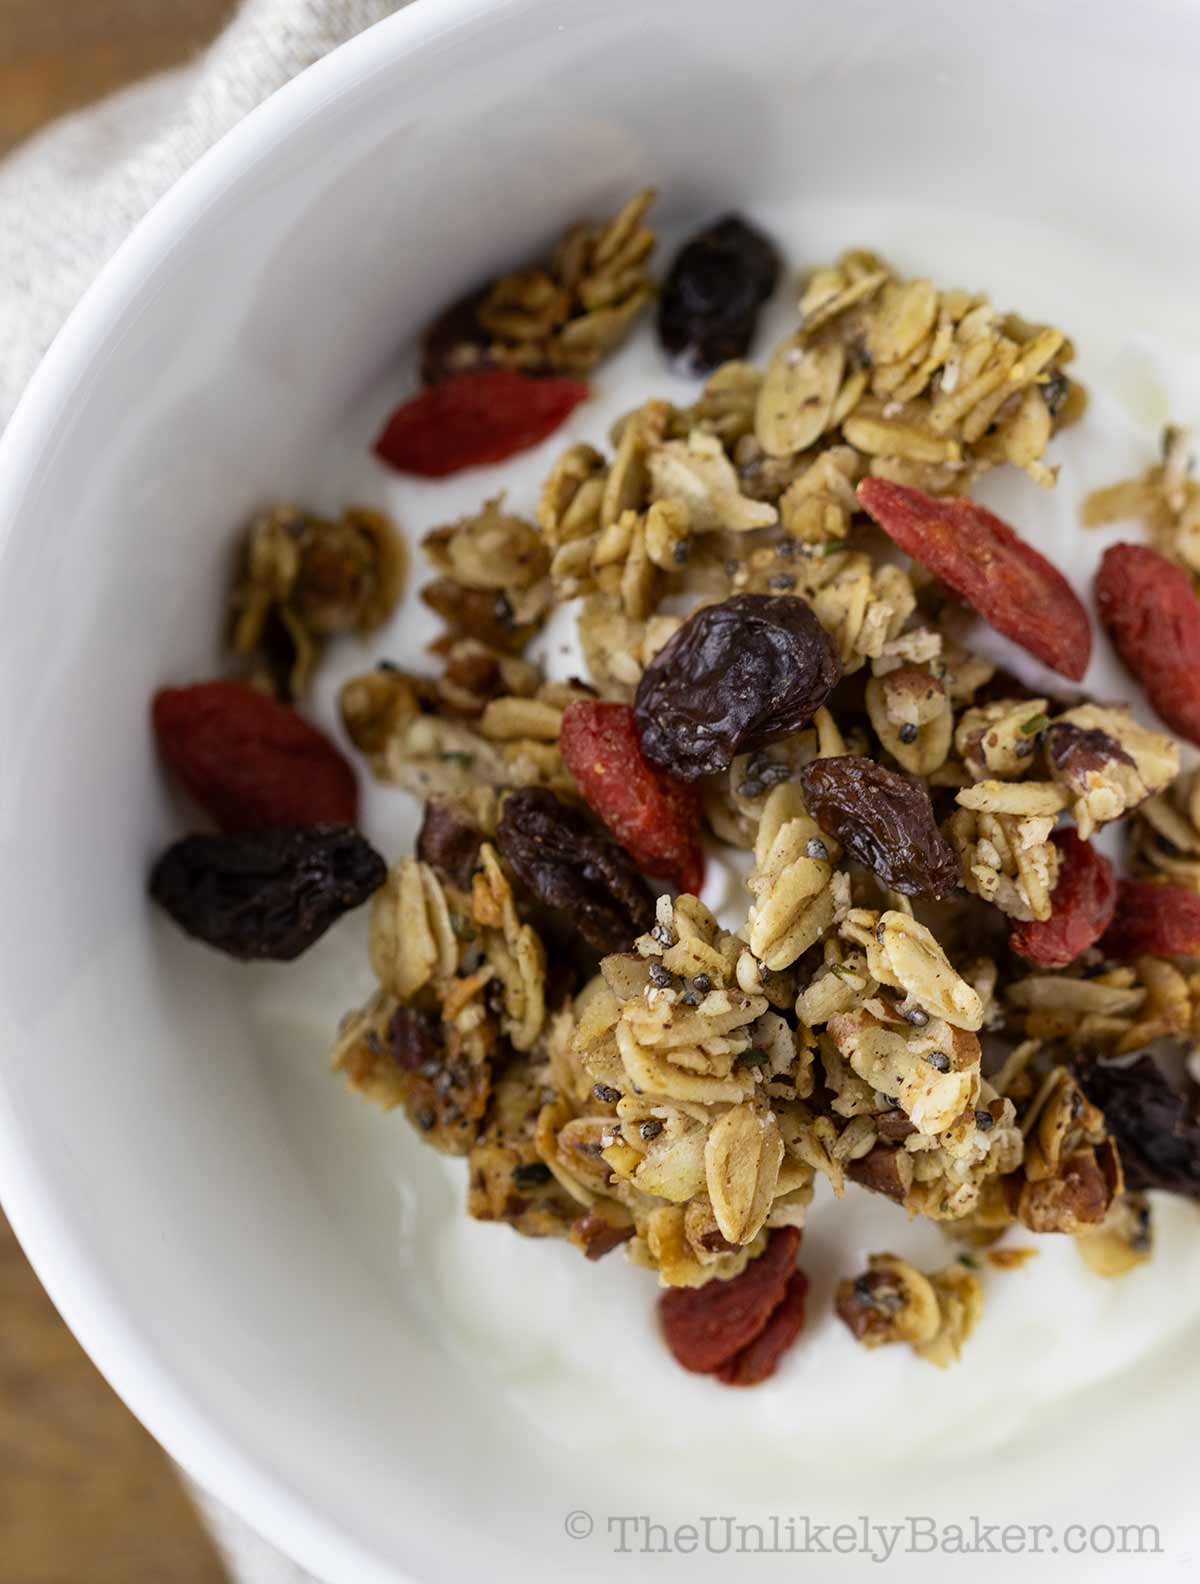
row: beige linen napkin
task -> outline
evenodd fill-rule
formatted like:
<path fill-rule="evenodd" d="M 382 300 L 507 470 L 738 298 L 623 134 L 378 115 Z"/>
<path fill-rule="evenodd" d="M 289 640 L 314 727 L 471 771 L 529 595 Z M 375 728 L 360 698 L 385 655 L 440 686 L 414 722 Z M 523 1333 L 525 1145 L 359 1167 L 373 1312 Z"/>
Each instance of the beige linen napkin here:
<path fill-rule="evenodd" d="M 339 44 L 403 5 L 406 0 L 246 0 L 225 31 L 195 64 L 149 80 L 59 122 L 31 139 L 0 165 L 0 428 L 8 420 L 22 389 L 62 323 L 93 277 L 150 207 L 205 150 L 270 93 Z"/>

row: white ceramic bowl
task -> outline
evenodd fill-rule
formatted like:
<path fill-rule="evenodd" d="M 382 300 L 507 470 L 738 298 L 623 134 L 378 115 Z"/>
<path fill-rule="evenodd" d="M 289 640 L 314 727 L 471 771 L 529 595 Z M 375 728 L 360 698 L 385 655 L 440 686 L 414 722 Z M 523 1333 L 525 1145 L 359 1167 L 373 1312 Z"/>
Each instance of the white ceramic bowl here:
<path fill-rule="evenodd" d="M 797 1572 L 805 1558 L 614 1555 L 609 1516 L 790 1515 L 1159 1522 L 1162 1555 L 1027 1558 L 1033 1575 L 1183 1574 L 1196 1547 L 1193 1460 L 1178 1451 L 1197 1421 L 1194 1228 L 1166 1220 L 1172 1279 L 1071 1312 L 1072 1279 L 1056 1255 L 1001 1297 L 992 1336 L 952 1378 L 827 1339 L 763 1395 L 728 1393 L 675 1372 L 653 1340 L 648 1279 L 486 1228 L 459 1229 L 460 1175 L 422 1150 L 400 1121 L 370 1114 L 322 1071 L 326 1027 L 365 984 L 352 922 L 299 969 L 239 971 L 177 938 L 145 905 L 149 858 L 182 824 L 151 754 L 145 706 L 155 684 L 211 673 L 234 532 L 255 507 L 285 495 L 332 508 L 351 495 L 390 507 L 415 530 L 480 500 L 493 476 L 406 489 L 366 456 L 374 425 L 408 380 L 403 341 L 446 299 L 651 180 L 668 226 L 698 222 L 734 206 L 779 222 L 797 264 L 858 241 L 1093 334 L 1093 370 L 1145 384 L 1136 337 L 1196 347 L 1200 208 L 1187 199 L 1199 134 L 1200 11 L 1187 3 L 1018 0 L 1002 5 L 731 0 L 423 0 L 318 66 L 255 113 L 180 183 L 108 267 L 46 360 L 0 448 L 0 703 L 3 950 L 0 954 L 0 1179 L 5 1207 L 58 1306 L 117 1388 L 176 1458 L 282 1547 L 336 1581 L 665 1577 Z M 644 338 L 572 427 L 594 438 L 633 388 L 673 389 Z M 826 1285 L 850 1257 L 827 1221 L 809 1243 Z M 369 804 L 370 828 L 390 847 L 406 822 L 394 799 Z M 409 606 L 383 647 L 412 656 L 425 632 Z M 1092 484 L 1142 456 L 1128 426 Z M 817 1555 L 807 1562 L 821 1577 L 870 1563 Z M 521 505 L 546 454 L 510 475 Z M 1063 480 L 1078 496 L 1087 450 L 1073 450 Z M 983 1556 L 959 1565 L 1005 1577 L 1013 1561 Z M 927 1556 L 893 1559 L 896 1576 L 929 1572 Z M 848 1222 L 855 1258 L 872 1235 Z"/>

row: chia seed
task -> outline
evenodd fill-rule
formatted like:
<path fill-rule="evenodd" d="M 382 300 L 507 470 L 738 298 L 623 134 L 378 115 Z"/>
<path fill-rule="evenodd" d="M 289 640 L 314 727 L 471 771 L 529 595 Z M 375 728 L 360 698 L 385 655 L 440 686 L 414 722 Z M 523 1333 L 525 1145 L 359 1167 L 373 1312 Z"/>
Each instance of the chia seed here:
<path fill-rule="evenodd" d="M 643 1140 L 651 1141 L 662 1133 L 664 1124 L 659 1120 L 651 1117 L 640 1125 L 639 1131 Z"/>
<path fill-rule="evenodd" d="M 659 963 L 652 963 L 649 968 L 649 978 L 651 983 L 659 988 L 669 988 L 673 982 L 673 974 Z"/>
<path fill-rule="evenodd" d="M 829 851 L 827 846 L 820 838 L 810 838 L 806 845 L 806 853 L 809 858 L 818 861 L 829 861 Z"/>
<path fill-rule="evenodd" d="M 933 1052 L 924 1059 L 936 1070 L 941 1073 L 947 1073 L 950 1069 L 950 1059 L 944 1052 Z"/>
<path fill-rule="evenodd" d="M 711 988 L 711 980 L 709 976 L 703 972 L 695 975 L 692 981 L 692 987 L 702 994 L 707 994 Z"/>
<path fill-rule="evenodd" d="M 774 590 L 783 591 L 789 591 L 795 587 L 795 578 L 788 574 L 776 574 L 769 578 L 768 587 Z"/>
<path fill-rule="evenodd" d="M 592 1094 L 603 1103 L 612 1104 L 617 1103 L 621 1097 L 620 1091 L 613 1087 L 602 1083 L 598 1083 L 593 1086 Z"/>
<path fill-rule="evenodd" d="M 906 744 L 911 744 L 917 740 L 919 733 L 919 729 L 914 723 L 906 722 L 899 729 L 899 734 L 900 741 Z"/>
<path fill-rule="evenodd" d="M 902 1009 L 901 1014 L 907 1023 L 915 1027 L 920 1028 L 926 1027 L 930 1020 L 929 1015 L 924 1009 L 918 1006 L 914 1006 L 906 1009 Z"/>

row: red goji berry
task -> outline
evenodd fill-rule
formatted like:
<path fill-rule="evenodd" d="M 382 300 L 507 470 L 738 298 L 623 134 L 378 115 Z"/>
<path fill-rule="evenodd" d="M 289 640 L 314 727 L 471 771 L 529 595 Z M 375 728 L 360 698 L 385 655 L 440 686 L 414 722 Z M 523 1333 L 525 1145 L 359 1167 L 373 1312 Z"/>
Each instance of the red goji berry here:
<path fill-rule="evenodd" d="M 704 861 L 699 842 L 700 808 L 698 791 L 648 761 L 642 750 L 633 708 L 625 704 L 578 699 L 564 711 L 560 740 L 562 758 L 588 804 L 643 871 L 669 879 L 680 891 L 698 893 L 703 880 Z"/>
<path fill-rule="evenodd" d="M 290 707 L 237 681 L 215 681 L 159 691 L 153 700 L 153 725 L 162 756 L 190 793 L 225 833 L 235 833 L 279 827 L 356 823 L 357 787 L 353 769 L 333 744 Z"/>
<path fill-rule="evenodd" d="M 862 506 L 900 548 L 931 571 L 997 630 L 1058 672 L 1078 682 L 1084 675 L 1091 656 L 1092 636 L 1087 612 L 1063 575 L 1001 519 L 967 498 L 930 496 L 916 489 L 870 476 L 859 484 L 857 494 Z"/>
<path fill-rule="evenodd" d="M 803 1271 L 796 1269 L 788 1280 L 783 1295 L 761 1332 L 714 1373 L 723 1384 L 740 1387 L 757 1385 L 774 1375 L 782 1356 L 795 1341 L 803 1327 L 808 1280 Z"/>
<path fill-rule="evenodd" d="M 698 1288 L 673 1288 L 660 1295 L 659 1315 L 664 1337 L 677 1362 L 693 1373 L 712 1373 L 728 1363 L 762 1332 L 782 1300 L 794 1267 L 801 1236 L 799 1230 L 791 1227 L 774 1230 L 764 1254 L 750 1262 L 740 1275 L 727 1280 L 714 1279 Z"/>
<path fill-rule="evenodd" d="M 496 463 L 540 443 L 560 426 L 573 409 L 590 394 L 587 384 L 563 378 L 535 378 L 503 367 L 472 372 L 445 379 L 394 409 L 374 447 L 376 454 L 396 470 L 425 477 L 445 477 L 468 467 Z"/>
<path fill-rule="evenodd" d="M 1117 898 L 1117 883 L 1111 863 L 1071 828 L 1056 831 L 1052 837 L 1060 856 L 1057 882 L 1051 898 L 1052 912 L 1048 920 L 1016 922 L 1010 930 L 1009 943 L 1015 953 L 1043 967 L 1060 968 L 1068 965 L 1099 940 L 1113 919 Z"/>
<path fill-rule="evenodd" d="M 1200 894 L 1182 885 L 1123 880 L 1119 883 L 1115 915 L 1100 944 L 1106 956 L 1119 961 L 1128 961 L 1144 955 L 1172 957 L 1200 957 Z"/>
<path fill-rule="evenodd" d="M 1127 668 L 1141 683 L 1151 703 L 1166 724 L 1189 741 L 1200 745 L 1200 606 L 1190 574 L 1148 546 L 1120 543 L 1105 551 L 1096 580 L 1096 595 L 1100 618 Z"/>

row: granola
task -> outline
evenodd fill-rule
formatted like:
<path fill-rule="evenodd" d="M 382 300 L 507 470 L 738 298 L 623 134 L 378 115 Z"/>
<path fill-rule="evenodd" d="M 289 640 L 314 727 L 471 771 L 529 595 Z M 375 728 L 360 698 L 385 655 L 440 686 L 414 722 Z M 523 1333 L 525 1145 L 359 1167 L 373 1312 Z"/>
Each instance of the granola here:
<path fill-rule="evenodd" d="M 433 576 L 420 595 L 445 624 L 423 671 L 383 663 L 341 687 L 344 730 L 376 779 L 424 802 L 416 854 L 397 858 L 370 906 L 371 997 L 343 1020 L 332 1059 L 354 1089 L 384 1108 L 399 1107 L 432 1146 L 468 1159 L 467 1212 L 602 1259 L 616 1250 L 688 1297 L 674 1309 L 675 1345 L 730 1385 L 764 1380 L 804 1320 L 794 1248 L 815 1196 L 872 1192 L 935 1224 L 960 1247 L 987 1248 L 1011 1229 L 1076 1238 L 1089 1267 L 1115 1276 L 1150 1256 L 1145 1160 L 1126 1188 L 1118 1123 L 1088 1097 L 1087 1062 L 1200 1043 L 1200 971 L 1189 959 L 1105 952 L 1111 910 L 1057 957 L 1027 944 L 1063 916 L 1076 849 L 1121 824 L 1132 873 L 1200 891 L 1200 782 L 1171 738 L 1124 704 L 1033 695 L 965 644 L 962 614 L 943 584 L 874 529 L 858 491 L 921 492 L 925 522 L 948 522 L 979 475 L 1005 465 L 1053 486 L 1047 446 L 1085 408 L 1067 335 L 854 250 L 804 276 L 795 327 L 760 366 L 742 357 L 716 366 L 689 406 L 649 398 L 618 420 L 605 446 L 576 442 L 556 457 L 535 500 L 490 499 L 422 540 Z M 424 345 L 429 378 L 500 364 L 531 372 L 587 370 L 618 344 L 653 295 L 646 191 L 604 225 L 573 227 L 547 262 L 503 276 L 439 321 Z M 281 507 L 254 524 L 236 594 L 234 646 L 275 689 L 302 694 L 327 638 L 380 625 L 396 600 L 404 560 L 383 518 L 353 510 L 333 524 Z M 984 1311 L 983 1261 L 963 1254 L 927 1275 L 899 1256 L 879 1253 L 837 1289 L 836 1313 L 866 1347 L 901 1341 L 941 1368 L 955 1361 Z M 636 795 L 614 826 L 607 802 L 618 777 L 678 793 L 667 805 L 741 857 L 725 912 L 687 892 L 655 894 L 612 832 L 643 856 L 665 850 Z M 1200 496 L 1181 431 L 1171 430 L 1155 468 L 1090 500 L 1087 521 L 1140 516 L 1163 552 L 1200 574 Z M 559 751 L 565 710 L 597 697 L 631 721 L 623 764 L 590 763 Z M 558 680 L 537 637 L 571 600 L 586 676 Z M 1035 601 L 1049 585 L 1007 525 L 989 518 L 1007 577 Z M 1174 1095 L 1142 1119 L 1138 1150 L 1184 1101 Z M 1019 1265 L 1031 1250 L 999 1248 L 992 1269 Z"/>

